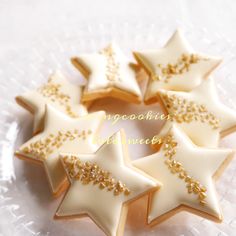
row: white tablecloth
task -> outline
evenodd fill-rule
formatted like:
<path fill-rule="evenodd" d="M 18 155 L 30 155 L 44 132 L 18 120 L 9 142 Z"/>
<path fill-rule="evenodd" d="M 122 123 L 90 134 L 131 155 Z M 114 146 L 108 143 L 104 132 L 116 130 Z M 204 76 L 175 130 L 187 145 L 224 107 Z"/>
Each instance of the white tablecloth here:
<path fill-rule="evenodd" d="M 152 17 L 157 21 L 162 16 L 169 17 L 176 20 L 177 19 L 185 24 L 193 24 L 201 28 L 205 28 L 209 31 L 223 33 L 229 40 L 236 41 L 236 29 L 235 25 L 236 19 L 236 1 L 232 0 L 165 0 L 101 0 L 97 1 L 91 0 L 42 0 L 38 1 L 20 0 L 15 1 L 11 0 L 0 0 L 0 57 L 5 56 L 11 50 L 27 47 L 40 35 L 51 34 L 58 32 L 63 27 L 70 27 L 70 22 L 95 21 L 102 21 L 118 22 L 134 19 L 145 19 Z"/>

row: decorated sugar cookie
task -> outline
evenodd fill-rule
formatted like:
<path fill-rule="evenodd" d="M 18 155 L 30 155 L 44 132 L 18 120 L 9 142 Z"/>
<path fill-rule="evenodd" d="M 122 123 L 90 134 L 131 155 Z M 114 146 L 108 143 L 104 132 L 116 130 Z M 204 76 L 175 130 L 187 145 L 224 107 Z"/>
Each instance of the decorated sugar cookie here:
<path fill-rule="evenodd" d="M 157 137 L 162 137 L 166 135 L 172 124 L 177 124 L 192 140 L 196 145 L 208 147 L 217 147 L 220 138 L 236 130 L 236 112 L 223 105 L 219 100 L 213 78 L 210 78 L 206 80 L 199 86 L 190 92 L 182 92 L 159 90 L 159 95 L 160 101 L 165 113 L 170 115 L 170 119 L 166 121 Z"/>
<path fill-rule="evenodd" d="M 34 114 L 34 133 L 37 133 L 43 129 L 43 123 L 45 111 L 45 104 L 49 104 L 54 107 L 58 110 L 71 117 L 74 118 L 87 114 L 87 110 L 84 105 L 80 104 L 81 94 L 81 87 L 70 84 L 62 74 L 58 71 L 49 78 L 48 82 L 36 90 L 34 91 L 26 92 L 25 94 L 17 96 L 16 99 L 17 103 L 25 108 Z"/>
<path fill-rule="evenodd" d="M 99 53 L 89 54 L 82 54 L 77 57 L 72 58 L 72 62 L 80 71 L 88 81 L 83 92 L 82 101 L 90 101 L 98 98 L 109 97 L 113 97 L 124 100 L 129 102 L 140 103 L 142 99 L 141 96 L 141 92 L 138 84 L 136 78 L 135 69 L 129 64 L 131 63 L 121 51 L 116 44 L 113 43 L 100 51 Z"/>
<path fill-rule="evenodd" d="M 163 140 L 163 143 L 159 152 L 149 156 L 134 161 L 133 164 L 135 166 L 162 183 L 162 187 L 158 191 L 151 193 L 149 200 L 149 204 L 148 223 L 151 224 L 159 223 L 182 210 L 186 210 L 196 214 L 218 222 L 222 221 L 222 214 L 219 205 L 213 179 L 219 176 L 226 164 L 232 159 L 233 153 L 231 150 L 225 149 L 217 149 L 201 148 L 193 144 L 189 138 L 179 129 L 174 126 L 167 134 Z"/>
<path fill-rule="evenodd" d="M 134 55 L 137 61 L 146 71 L 149 75 L 149 80 L 145 94 L 144 100 L 146 104 L 150 104 L 156 102 L 158 97 L 156 95 L 158 90 L 161 89 L 181 91 L 189 91 L 199 85 L 203 80 L 207 78 L 210 73 L 221 63 L 221 59 L 209 56 L 195 52 L 185 39 L 181 32 L 177 30 L 167 43 L 165 47 L 161 49 L 157 50 L 144 51 L 138 52 L 134 52 Z"/>
<path fill-rule="evenodd" d="M 91 155 L 85 155 L 79 154 L 75 155 L 67 154 L 62 154 L 62 161 L 70 182 L 70 186 L 55 215 L 55 218 L 74 218 L 88 216 L 109 236 L 115 236 L 122 235 L 123 232 L 128 203 L 147 193 L 158 189 L 160 184 L 132 166 L 127 155 L 126 147 L 122 143 L 124 139 L 124 134 L 120 131 L 110 137 L 111 142 L 106 143 L 101 146 L 95 154 Z"/>
<path fill-rule="evenodd" d="M 94 141 L 96 134 L 98 131 L 104 120 L 105 112 L 101 111 L 92 113 L 78 118 L 72 118 L 58 111 L 50 105 L 46 106 L 45 121 L 45 126 L 43 131 L 32 138 L 20 147 L 16 154 L 16 156 L 22 159 L 42 164 L 44 166 L 52 192 L 57 197 L 68 185 L 68 183 L 65 172 L 59 159 L 59 153 L 64 152 L 69 152 L 92 153 L 97 150 L 98 146 Z"/>

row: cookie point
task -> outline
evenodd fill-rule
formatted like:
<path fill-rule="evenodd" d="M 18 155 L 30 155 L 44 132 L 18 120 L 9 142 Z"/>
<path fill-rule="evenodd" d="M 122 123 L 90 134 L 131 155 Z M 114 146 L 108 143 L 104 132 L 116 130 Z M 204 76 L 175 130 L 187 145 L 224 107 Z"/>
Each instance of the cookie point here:
<path fill-rule="evenodd" d="M 56 220 L 60 218 L 61 218 L 60 215 L 59 216 L 57 212 L 56 212 L 53 217 L 54 220 Z"/>

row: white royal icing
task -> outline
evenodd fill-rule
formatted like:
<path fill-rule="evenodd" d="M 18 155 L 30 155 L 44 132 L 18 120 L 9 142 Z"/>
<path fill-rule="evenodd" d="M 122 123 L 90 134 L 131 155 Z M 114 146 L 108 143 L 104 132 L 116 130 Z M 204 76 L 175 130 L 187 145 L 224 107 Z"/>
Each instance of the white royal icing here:
<path fill-rule="evenodd" d="M 231 150 L 223 149 L 218 149 L 202 148 L 195 146 L 187 136 L 180 130 L 175 127 L 173 127 L 168 134 L 172 134 L 177 144 L 176 148 L 176 152 L 173 157 L 177 162 L 181 163 L 188 175 L 193 179 L 200 182 L 199 183 L 206 188 L 206 197 L 204 198 L 205 204 L 200 204 L 199 202 L 198 195 L 193 193 L 189 193 L 186 187 L 186 182 L 178 176 L 178 173 L 173 174 L 165 163 L 167 159 L 165 155 L 164 143 L 159 152 L 154 154 L 137 160 L 133 162 L 133 165 L 145 172 L 159 181 L 163 184 L 161 188 L 152 194 L 151 199 L 148 217 L 148 222 L 158 221 L 159 217 L 160 217 L 181 205 L 187 206 L 194 209 L 220 220 L 222 219 L 221 213 L 214 184 L 212 178 L 224 161 L 233 153 Z"/>
<path fill-rule="evenodd" d="M 69 216 L 77 216 L 86 214 L 92 218 L 96 223 L 107 235 L 116 236 L 120 230 L 121 225 L 119 224 L 121 220 L 122 214 L 123 204 L 158 186 L 157 182 L 152 180 L 138 172 L 124 159 L 125 154 L 123 149 L 121 132 L 118 132 L 110 138 L 116 140 L 116 143 L 110 144 L 105 144 L 93 155 L 85 155 L 77 154 L 77 157 L 84 162 L 88 161 L 94 163 L 103 169 L 110 172 L 113 177 L 125 184 L 130 191 L 129 195 L 122 194 L 114 195 L 113 192 L 107 190 L 106 188 L 102 189 L 92 183 L 86 184 L 82 184 L 78 179 L 70 179 L 71 185 L 56 213 L 56 216 L 62 217 Z M 62 157 L 69 156 L 71 154 L 62 154 Z"/>
<path fill-rule="evenodd" d="M 179 30 L 177 30 L 170 39 L 164 48 L 157 50 L 153 50 L 137 52 L 134 53 L 135 57 L 141 62 L 141 64 L 151 76 L 150 76 L 146 91 L 144 100 L 147 101 L 156 97 L 158 89 L 174 90 L 179 91 L 190 91 L 201 83 L 203 79 L 207 77 L 214 68 L 218 66 L 222 59 L 207 56 L 207 55 L 196 53 L 189 44 Z M 158 66 L 160 63 L 164 68 L 169 64 L 173 65 L 176 64 L 183 54 L 188 55 L 194 54 L 198 56 L 202 59 L 197 62 L 190 65 L 188 71 L 184 70 L 182 74 L 175 74 L 166 82 L 160 68 Z M 152 75 L 156 76 L 160 76 L 160 80 L 151 79 Z M 183 65 L 178 68 L 181 69 Z"/>
<path fill-rule="evenodd" d="M 29 159 L 37 160 L 42 161 L 45 167 L 48 177 L 49 182 L 53 193 L 56 194 L 62 186 L 66 179 L 66 174 L 62 167 L 61 163 L 59 159 L 59 155 L 61 152 L 80 153 L 92 153 L 98 149 L 99 145 L 94 142 L 95 136 L 99 128 L 104 121 L 105 112 L 101 111 L 92 113 L 78 118 L 71 118 L 53 108 L 53 107 L 49 105 L 46 107 L 45 122 L 45 126 L 44 131 L 38 134 L 22 145 L 19 149 L 18 153 Z M 62 135 L 60 140 L 53 144 L 55 140 L 53 139 L 50 146 L 45 147 L 45 145 L 43 146 L 43 151 L 48 150 L 52 149 L 51 153 L 46 152 L 45 158 L 43 158 L 43 154 L 37 152 L 37 149 L 39 152 L 40 144 L 35 145 L 33 151 L 29 149 L 25 151 L 28 146 L 29 148 L 31 144 L 38 142 L 42 142 L 45 144 L 45 139 L 50 138 L 50 134 L 57 135 L 59 131 Z M 71 133 L 77 137 L 77 138 L 70 140 L 71 137 L 68 133 L 66 134 L 67 131 L 71 131 Z M 82 135 L 78 137 L 84 130 L 86 135 Z M 61 142 L 63 144 L 59 146 L 56 145 Z M 72 131 L 76 130 L 77 130 L 76 134 Z M 86 136 L 85 139 L 82 138 Z"/>
<path fill-rule="evenodd" d="M 49 104 L 58 110 L 72 117 L 82 116 L 87 114 L 87 110 L 84 105 L 80 104 L 81 96 L 81 91 L 82 87 L 74 85 L 68 82 L 64 76 L 58 71 L 50 76 L 48 83 L 42 86 L 36 90 L 27 92 L 23 95 L 17 96 L 17 99 L 25 104 L 33 111 L 34 115 L 34 124 L 33 128 L 35 133 L 36 133 L 43 129 L 41 128 L 45 112 L 45 104 Z M 47 93 L 43 88 L 47 89 L 47 85 L 51 86 L 52 84 L 53 88 L 48 87 Z M 65 102 L 65 96 L 68 96 L 68 100 L 69 101 Z M 55 97 L 55 93 L 59 94 Z M 68 107 L 71 112 L 68 112 Z M 48 95 L 46 97 L 43 93 Z"/>
<path fill-rule="evenodd" d="M 205 118 L 203 122 L 201 120 L 188 122 L 182 122 L 180 123 L 175 120 L 174 121 L 168 120 L 166 122 L 158 135 L 159 137 L 163 137 L 168 131 L 172 124 L 176 124 L 180 128 L 191 138 L 194 143 L 200 146 L 213 147 L 217 147 L 220 137 L 224 135 L 229 133 L 229 131 L 235 129 L 236 125 L 236 112 L 227 107 L 219 101 L 215 85 L 213 78 L 209 78 L 208 80 L 203 81 L 203 83 L 199 86 L 190 92 L 186 92 L 168 91 L 163 90 L 159 91 L 160 98 L 163 102 L 163 95 L 175 95 L 176 97 L 175 101 L 176 103 L 178 98 L 184 99 L 188 102 L 193 102 L 200 105 L 204 105 L 208 112 L 214 115 L 219 121 L 219 127 L 214 129 Z M 181 103 L 177 106 L 181 107 Z M 165 103 L 164 108 L 166 109 Z"/>

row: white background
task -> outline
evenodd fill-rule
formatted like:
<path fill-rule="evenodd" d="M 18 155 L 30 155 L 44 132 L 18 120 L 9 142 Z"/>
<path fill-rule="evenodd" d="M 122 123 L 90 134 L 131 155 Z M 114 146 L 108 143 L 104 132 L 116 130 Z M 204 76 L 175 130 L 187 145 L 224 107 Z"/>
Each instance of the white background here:
<path fill-rule="evenodd" d="M 150 17 L 158 21 L 158 18 L 162 16 L 168 17 L 174 20 L 179 20 L 184 23 L 196 25 L 200 28 L 205 28 L 211 32 L 219 32 L 225 34 L 226 38 L 234 42 L 236 39 L 236 29 L 235 25 L 236 19 L 236 1 L 232 0 L 140 0 L 101 0 L 97 1 L 93 0 L 40 0 L 36 1 L 30 0 L 0 0 L 0 57 L 5 56 L 12 50 L 28 47 L 41 35 L 54 34 L 62 28 L 70 27 L 70 22 L 87 22 L 98 21 L 102 22 L 106 21 L 117 22 L 126 21 L 132 19 L 146 19 Z"/>

